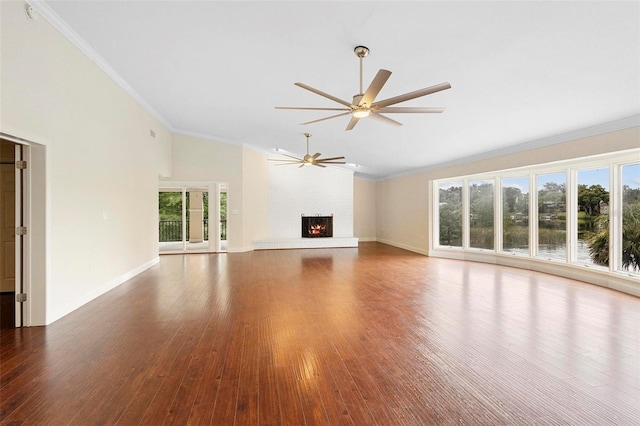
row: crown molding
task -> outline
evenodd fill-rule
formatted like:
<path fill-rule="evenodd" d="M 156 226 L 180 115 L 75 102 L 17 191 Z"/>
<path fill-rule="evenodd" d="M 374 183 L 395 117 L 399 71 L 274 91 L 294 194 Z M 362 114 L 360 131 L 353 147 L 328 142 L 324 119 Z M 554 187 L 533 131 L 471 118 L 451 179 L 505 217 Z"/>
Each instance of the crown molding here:
<path fill-rule="evenodd" d="M 378 181 L 382 181 L 426 172 L 434 170 L 457 166 L 473 162 L 492 158 L 526 151 L 580 139 L 604 134 L 635 127 L 640 127 L 640 115 L 635 115 L 625 118 L 563 133 L 510 146 L 485 152 L 479 154 L 445 162 L 422 168 L 414 169 L 377 178 Z"/>
<path fill-rule="evenodd" d="M 105 59 L 101 56 L 78 34 L 61 18 L 54 12 L 44 0 L 26 0 L 42 17 L 66 38 L 87 57 L 93 62 L 110 78 L 149 113 L 171 131 L 173 131 L 173 126 L 154 108 L 120 75 L 113 69 Z"/>

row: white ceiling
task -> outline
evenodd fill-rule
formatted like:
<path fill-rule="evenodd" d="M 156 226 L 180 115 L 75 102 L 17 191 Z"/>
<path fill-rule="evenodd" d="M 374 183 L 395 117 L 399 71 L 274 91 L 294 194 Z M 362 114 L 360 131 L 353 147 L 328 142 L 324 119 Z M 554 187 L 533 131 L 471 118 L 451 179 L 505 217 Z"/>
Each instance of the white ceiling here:
<path fill-rule="evenodd" d="M 640 2 L 620 2 L 471 2 L 253 1 L 38 1 L 31 1 L 50 21 L 57 16 L 82 38 L 152 111 L 175 131 L 203 136 L 224 142 L 246 144 L 272 153 L 275 146 L 297 154 L 305 154 L 304 132 L 312 132 L 311 151 L 328 156 L 344 155 L 364 177 L 380 178 L 476 157 L 567 132 L 640 115 Z M 332 114 L 322 111 L 276 111 L 275 106 L 341 107 L 334 102 L 293 85 L 299 81 L 348 101 L 359 89 L 358 60 L 353 51 L 356 45 L 365 45 L 372 51 L 364 61 L 364 89 L 381 67 L 394 72 L 376 99 L 383 99 L 448 81 L 453 88 L 404 103 L 400 106 L 446 106 L 444 114 L 395 114 L 391 117 L 405 124 L 397 128 L 363 118 L 352 131 L 345 131 L 349 116 L 301 127 L 300 123 Z"/>

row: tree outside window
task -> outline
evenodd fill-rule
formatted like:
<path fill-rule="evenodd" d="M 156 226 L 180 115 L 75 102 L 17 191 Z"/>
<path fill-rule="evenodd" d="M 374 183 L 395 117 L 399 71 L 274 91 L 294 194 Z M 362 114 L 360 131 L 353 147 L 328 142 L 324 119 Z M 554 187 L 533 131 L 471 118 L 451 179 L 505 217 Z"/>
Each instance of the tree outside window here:
<path fill-rule="evenodd" d="M 521 177 L 519 178 L 502 179 L 503 228 L 503 236 L 502 247 L 503 251 L 525 255 L 529 254 L 529 177 Z"/>
<path fill-rule="evenodd" d="M 469 182 L 469 201 L 470 213 L 469 224 L 470 230 L 470 247 L 476 248 L 489 249 L 494 249 L 494 186 L 493 181 L 478 180 Z"/>
<path fill-rule="evenodd" d="M 462 182 L 443 182 L 439 184 L 439 244 L 443 246 L 451 246 L 462 247 Z"/>

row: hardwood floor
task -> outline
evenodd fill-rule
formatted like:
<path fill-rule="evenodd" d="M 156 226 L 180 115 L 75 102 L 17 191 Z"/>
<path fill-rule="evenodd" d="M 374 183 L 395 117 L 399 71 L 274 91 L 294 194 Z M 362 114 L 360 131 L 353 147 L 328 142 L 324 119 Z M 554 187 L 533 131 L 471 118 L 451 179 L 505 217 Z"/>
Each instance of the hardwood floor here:
<path fill-rule="evenodd" d="M 16 297 L 14 291 L 9 292 L 0 292 L 0 328 L 15 328 L 15 303 Z"/>
<path fill-rule="evenodd" d="M 459 425 L 639 425 L 640 421 L 640 298 L 550 275 L 491 265 L 425 257 L 378 243 L 361 243 L 360 248 L 262 251 L 215 255 L 198 254 L 161 256 L 161 263 L 49 326 L 0 331 L 0 420 L 2 424 L 91 425 L 119 424 L 312 425 Z"/>

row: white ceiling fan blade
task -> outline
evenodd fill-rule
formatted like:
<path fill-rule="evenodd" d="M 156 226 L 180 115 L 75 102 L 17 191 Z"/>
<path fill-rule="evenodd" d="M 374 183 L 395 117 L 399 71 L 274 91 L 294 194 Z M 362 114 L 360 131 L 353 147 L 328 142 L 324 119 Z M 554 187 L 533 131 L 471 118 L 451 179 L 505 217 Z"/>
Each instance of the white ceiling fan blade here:
<path fill-rule="evenodd" d="M 381 113 L 440 113 L 444 112 L 445 108 L 435 107 L 384 107 L 376 110 L 376 112 Z"/>
<path fill-rule="evenodd" d="M 302 83 L 297 82 L 293 84 L 310 91 L 319 95 L 325 97 L 348 107 L 351 107 L 351 103 L 333 96 L 325 92 L 323 92 L 310 86 L 306 85 Z"/>
<path fill-rule="evenodd" d="M 398 127 L 402 125 L 403 124 L 399 122 L 394 120 L 375 112 L 373 112 L 368 116 L 374 119 L 396 127 Z"/>
<path fill-rule="evenodd" d="M 350 111 L 350 109 L 348 108 L 331 108 L 309 107 L 275 107 L 275 109 L 290 110 L 304 110 L 333 111 Z"/>
<path fill-rule="evenodd" d="M 324 167 L 327 167 L 323 165 L 316 162 L 312 163 L 311 164 L 318 167 L 326 168 Z"/>
<path fill-rule="evenodd" d="M 390 76 L 391 72 L 384 69 L 380 69 L 361 99 L 358 106 L 362 106 L 366 104 L 367 106 L 371 106 L 376 97 Z"/>
<path fill-rule="evenodd" d="M 374 103 L 372 107 L 379 109 L 384 107 L 413 99 L 434 93 L 451 88 L 451 85 L 447 82 L 437 85 L 411 92 L 391 98 Z"/>
<path fill-rule="evenodd" d="M 353 116 L 352 117 L 347 126 L 345 130 L 348 131 L 353 129 L 358 122 L 360 118 Z"/>
<path fill-rule="evenodd" d="M 342 116 L 348 115 L 351 113 L 349 112 L 345 112 L 340 114 L 330 116 L 315 120 L 302 123 L 300 124 L 302 125 L 306 125 L 323 121 Z"/>
<path fill-rule="evenodd" d="M 314 160 L 315 160 L 322 154 L 320 153 L 315 153 L 311 158 Z"/>

